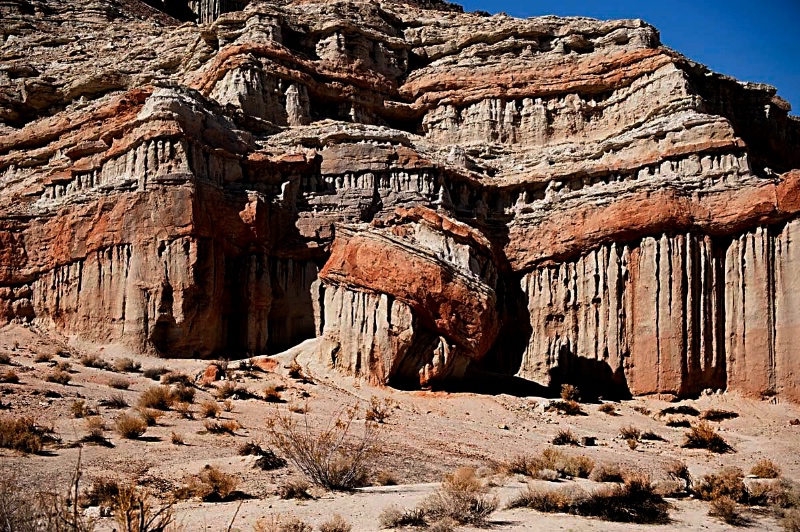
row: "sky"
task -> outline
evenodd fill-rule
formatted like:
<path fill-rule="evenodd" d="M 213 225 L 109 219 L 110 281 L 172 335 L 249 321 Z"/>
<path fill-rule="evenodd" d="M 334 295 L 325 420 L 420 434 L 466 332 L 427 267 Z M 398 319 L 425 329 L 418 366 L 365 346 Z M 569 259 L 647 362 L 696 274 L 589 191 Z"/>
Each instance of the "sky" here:
<path fill-rule="evenodd" d="M 800 115 L 800 32 L 796 31 L 800 23 L 800 0 L 679 0 L 663 1 L 631 0 L 559 0 L 550 2 L 539 0 L 456 0 L 467 11 L 483 10 L 491 13 L 504 12 L 512 16 L 525 17 L 553 14 L 563 16 L 585 16 L 601 19 L 640 18 L 656 27 L 660 32 L 662 43 L 713 70 L 746 81 L 766 83 L 778 87 L 778 95 L 792 103 L 792 115 Z"/>

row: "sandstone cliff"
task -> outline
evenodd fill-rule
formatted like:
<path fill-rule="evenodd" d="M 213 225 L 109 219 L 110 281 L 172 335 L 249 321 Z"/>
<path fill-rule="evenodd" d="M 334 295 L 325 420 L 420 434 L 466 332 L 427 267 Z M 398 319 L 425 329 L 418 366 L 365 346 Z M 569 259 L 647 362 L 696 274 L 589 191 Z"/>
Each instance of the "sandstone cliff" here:
<path fill-rule="evenodd" d="M 773 88 L 723 77 L 660 45 L 658 31 L 642 21 L 544 17 L 525 20 L 467 12 L 442 2 L 281 1 L 241 3 L 196 1 L 168 14 L 136 0 L 53 2 L 9 0 L 0 6 L 0 319 L 29 322 L 65 335 L 174 357 L 274 353 L 318 334 L 321 357 L 340 369 L 381 383 L 418 386 L 458 377 L 471 369 L 513 374 L 549 387 L 572 381 L 598 393 L 695 395 L 708 388 L 800 398 L 800 359 L 791 346 L 800 331 L 800 253 L 795 249 L 800 228 L 800 123 Z"/>

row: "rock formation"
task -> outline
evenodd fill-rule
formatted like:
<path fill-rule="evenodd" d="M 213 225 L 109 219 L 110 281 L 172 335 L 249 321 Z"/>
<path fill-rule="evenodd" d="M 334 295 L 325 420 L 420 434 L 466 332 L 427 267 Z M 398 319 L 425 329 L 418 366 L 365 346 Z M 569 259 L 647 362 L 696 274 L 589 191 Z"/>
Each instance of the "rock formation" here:
<path fill-rule="evenodd" d="M 51 2 L 8 0 L 0 3 L 0 319 L 29 322 L 54 333 L 169 356 L 251 355 L 277 352 L 316 334 L 322 360 L 381 384 L 427 386 L 477 370 L 515 375 L 549 387 L 570 381 L 596 393 L 695 395 L 708 388 L 800 399 L 800 358 L 790 345 L 800 331 L 800 219 L 800 122 L 773 88 L 723 77 L 660 45 L 657 30 L 641 21 L 545 17 L 526 19 L 466 12 L 441 1 L 308 1 L 238 2 L 142 3 L 138 0 Z"/>

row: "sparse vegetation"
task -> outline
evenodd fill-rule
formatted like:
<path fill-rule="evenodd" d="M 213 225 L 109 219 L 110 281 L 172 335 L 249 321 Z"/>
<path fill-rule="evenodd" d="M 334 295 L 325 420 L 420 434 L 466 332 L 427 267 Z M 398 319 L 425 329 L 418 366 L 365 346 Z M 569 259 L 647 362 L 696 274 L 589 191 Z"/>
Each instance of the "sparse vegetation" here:
<path fill-rule="evenodd" d="M 578 439 L 571 430 L 567 429 L 560 429 L 555 436 L 551 442 L 555 445 L 579 445 Z"/>
<path fill-rule="evenodd" d="M 161 377 L 161 384 L 166 385 L 173 385 L 177 384 L 182 385 L 186 387 L 191 387 L 193 383 L 192 379 L 184 373 L 171 371 L 164 373 Z"/>
<path fill-rule="evenodd" d="M 130 372 L 132 373 L 139 372 L 141 368 L 141 364 L 129 358 L 126 357 L 117 359 L 114 363 L 113 368 L 116 372 Z"/>
<path fill-rule="evenodd" d="M 720 497 L 720 498 L 713 500 L 708 514 L 709 516 L 716 517 L 728 524 L 736 526 L 743 524 L 743 519 L 736 502 L 732 499 L 728 497 Z"/>
<path fill-rule="evenodd" d="M 436 492 L 422 503 L 426 518 L 436 521 L 447 518 L 455 521 L 460 524 L 481 525 L 485 523 L 489 515 L 497 509 L 498 501 L 496 497 L 488 495 L 488 487 L 476 476 L 474 468 L 461 468 L 453 473 L 445 476 L 441 486 Z"/>
<path fill-rule="evenodd" d="M 285 500 L 292 499 L 311 499 L 313 498 L 308 492 L 310 485 L 306 482 L 302 480 L 289 480 L 278 487 L 277 493 L 280 498 Z"/>
<path fill-rule="evenodd" d="M 181 383 L 173 387 L 171 392 L 173 401 L 178 402 L 189 403 L 189 404 L 193 403 L 195 398 L 196 392 L 194 388 Z"/>
<path fill-rule="evenodd" d="M 686 419 L 675 418 L 667 419 L 666 426 L 674 428 L 691 428 L 691 422 Z"/>
<path fill-rule="evenodd" d="M 46 363 L 50 362 L 53 358 L 53 354 L 47 353 L 42 352 L 44 353 L 39 353 L 35 355 L 34 360 L 35 363 Z"/>
<path fill-rule="evenodd" d="M 185 441 L 183 436 L 180 434 L 173 431 L 171 434 L 171 438 L 170 439 L 172 444 L 175 445 L 185 445 Z"/>
<path fill-rule="evenodd" d="M 578 402 L 570 400 L 571 401 L 552 401 L 545 410 L 549 412 L 556 411 L 566 415 L 575 416 L 579 415 L 583 416 L 587 415 L 582 409 Z"/>
<path fill-rule="evenodd" d="M 560 395 L 563 401 L 570 402 L 579 402 L 581 399 L 579 388 L 575 386 L 570 384 L 562 384 L 561 389 Z"/>
<path fill-rule="evenodd" d="M 112 377 L 107 382 L 108 386 L 115 389 L 126 390 L 130 387 L 131 383 L 130 381 L 124 378 L 120 377 Z"/>
<path fill-rule="evenodd" d="M 644 441 L 665 441 L 665 439 L 656 433 L 650 430 L 642 432 L 640 439 Z"/>
<path fill-rule="evenodd" d="M 205 400 L 199 404 L 200 412 L 201 416 L 205 418 L 215 418 L 219 417 L 221 413 L 221 409 L 219 405 L 214 401 L 210 400 Z"/>
<path fill-rule="evenodd" d="M 618 464 L 600 464 L 595 466 L 589 476 L 589 479 L 595 482 L 612 482 L 616 483 L 624 481 L 623 473 Z"/>
<path fill-rule="evenodd" d="M 784 516 L 781 520 L 780 523 L 783 528 L 786 532 L 800 532 L 800 510 L 789 510 Z"/>
<path fill-rule="evenodd" d="M 612 416 L 617 415 L 616 407 L 614 404 L 610 403 L 604 403 L 599 406 L 598 411 Z"/>
<path fill-rule="evenodd" d="M 166 367 L 161 366 L 159 367 L 146 368 L 142 373 L 143 377 L 153 380 L 159 380 L 163 374 L 170 372 Z"/>
<path fill-rule="evenodd" d="M 415 527 L 420 528 L 428 526 L 424 510 L 415 508 L 405 510 L 395 505 L 386 508 L 382 511 L 379 517 L 379 524 L 382 529 L 398 528 L 405 527 Z"/>
<path fill-rule="evenodd" d="M 108 408 L 117 409 L 127 408 L 129 405 L 121 393 L 117 393 L 112 395 L 107 399 L 100 400 L 98 403 L 102 406 L 104 406 Z"/>
<path fill-rule="evenodd" d="M 163 532 L 169 529 L 174 520 L 172 504 L 160 505 L 155 504 L 152 497 L 145 491 L 131 484 L 119 486 L 119 491 L 114 500 L 114 517 L 120 532 Z"/>
<path fill-rule="evenodd" d="M 164 415 L 163 411 L 156 409 L 138 407 L 136 410 L 140 417 L 144 420 L 148 427 L 156 426 L 158 424 L 158 420 Z"/>
<path fill-rule="evenodd" d="M 650 416 L 652 412 L 646 407 L 642 405 L 635 405 L 631 408 L 635 411 L 641 414 L 646 416 Z"/>
<path fill-rule="evenodd" d="M 190 479 L 190 493 L 194 496 L 196 496 L 207 502 L 219 502 L 227 500 L 233 495 L 238 484 L 237 480 L 233 475 L 226 473 L 217 467 L 209 465 L 205 465 L 199 473 Z"/>
<path fill-rule="evenodd" d="M 525 507 L 548 513 L 558 512 L 584 516 L 591 516 L 610 521 L 649 524 L 664 523 L 668 521 L 668 503 L 660 496 L 655 493 L 649 478 L 641 475 L 628 476 L 623 485 L 604 488 L 588 494 L 579 489 L 570 489 L 544 490 L 531 487 L 510 502 L 509 507 L 516 508 Z"/>
<path fill-rule="evenodd" d="M 695 496 L 702 500 L 711 501 L 724 497 L 731 499 L 737 502 L 744 501 L 747 494 L 747 490 L 743 480 L 744 476 L 742 470 L 736 467 L 725 467 L 719 473 L 705 474 L 702 478 L 693 488 Z"/>
<path fill-rule="evenodd" d="M 172 392 L 169 387 L 163 386 L 152 386 L 141 393 L 137 402 L 137 405 L 142 408 L 151 408 L 165 411 L 170 409 L 174 402 L 174 398 Z"/>
<path fill-rule="evenodd" d="M 263 392 L 264 396 L 264 400 L 267 402 L 278 403 L 283 402 L 280 391 L 273 385 L 265 387 Z"/>
<path fill-rule="evenodd" d="M 375 475 L 373 480 L 373 484 L 379 486 L 393 486 L 398 484 L 398 481 L 396 477 L 393 473 L 386 471 L 380 471 Z"/>
<path fill-rule="evenodd" d="M 620 429 L 620 436 L 625 440 L 631 440 L 638 441 L 641 437 L 641 432 L 639 429 L 632 426 L 627 426 Z"/>
<path fill-rule="evenodd" d="M 300 380 L 305 378 L 302 370 L 302 366 L 295 360 L 293 360 L 290 365 L 288 369 L 288 373 L 289 377 L 296 380 Z"/>
<path fill-rule="evenodd" d="M 0 364 L 4 364 L 6 365 L 11 364 L 12 360 L 11 355 L 8 353 L 4 352 L 0 352 Z"/>
<path fill-rule="evenodd" d="M 686 433 L 683 447 L 687 448 L 706 449 L 712 452 L 722 454 L 735 451 L 717 432 L 716 432 L 709 426 L 704 421 L 690 428 L 690 432 Z"/>
<path fill-rule="evenodd" d="M 660 411 L 660 416 L 671 415 L 682 415 L 691 416 L 695 417 L 700 415 L 700 412 L 695 408 L 691 406 L 687 405 L 680 405 L 666 408 Z"/>
<path fill-rule="evenodd" d="M 82 443 L 98 445 L 109 447 L 113 446 L 105 436 L 104 432 L 106 428 L 105 423 L 100 416 L 92 416 L 85 418 L 85 426 L 88 434 L 81 439 Z"/>
<path fill-rule="evenodd" d="M 147 423 L 139 416 L 123 413 L 116 418 L 115 425 L 115 430 L 120 437 L 127 439 L 137 439 L 144 435 L 147 429 Z"/>
<path fill-rule="evenodd" d="M 205 430 L 212 434 L 227 434 L 232 436 L 236 436 L 236 431 L 240 429 L 241 425 L 237 421 L 233 420 L 215 421 L 208 418 L 204 423 Z"/>
<path fill-rule="evenodd" d="M 254 526 L 253 532 L 312 532 L 313 527 L 295 516 L 270 515 L 272 516 L 259 519 Z"/>
<path fill-rule="evenodd" d="M 537 456 L 517 456 L 504 466 L 510 473 L 518 473 L 548 481 L 552 475 L 548 472 L 556 472 L 556 476 L 552 480 L 559 478 L 568 477 L 588 478 L 594 467 L 594 461 L 590 458 L 582 455 L 572 456 L 558 450 L 549 448 L 544 450 Z"/>
<path fill-rule="evenodd" d="M 183 419 L 194 419 L 194 414 L 189 403 L 185 402 L 179 402 L 174 404 L 173 408 Z"/>
<path fill-rule="evenodd" d="M 0 416 L 0 448 L 5 448 L 25 453 L 35 454 L 41 452 L 46 444 L 53 443 L 58 441 L 52 429 L 38 424 L 30 417 L 24 416 L 18 417 Z"/>
<path fill-rule="evenodd" d="M 378 397 L 373 395 L 370 399 L 370 403 L 366 410 L 365 417 L 366 421 L 372 421 L 378 423 L 383 423 L 388 420 L 391 415 L 391 411 L 395 404 L 393 400 L 387 397 L 382 400 Z"/>
<path fill-rule="evenodd" d="M 84 400 L 80 399 L 76 399 L 71 403 L 70 407 L 70 411 L 74 418 L 82 418 L 89 415 L 90 411 Z"/>
<path fill-rule="evenodd" d="M 762 459 L 752 467 L 750 473 L 760 478 L 767 479 L 774 479 L 779 477 L 782 471 L 779 466 L 770 460 L 766 459 Z"/>
<path fill-rule="evenodd" d="M 103 358 L 96 354 L 88 354 L 90 355 L 85 355 L 80 358 L 80 362 L 83 366 L 93 368 L 104 370 L 111 370 L 112 368 L 107 361 L 106 362 Z"/>
<path fill-rule="evenodd" d="M 13 384 L 19 383 L 19 376 L 14 370 L 10 369 L 4 372 L 0 373 L 0 383 Z"/>
<path fill-rule="evenodd" d="M 738 413 L 732 411 L 716 409 L 710 409 L 703 412 L 700 417 L 702 419 L 714 422 L 719 422 L 724 420 L 733 419 L 740 417 Z"/>
<path fill-rule="evenodd" d="M 352 527 L 342 516 L 338 514 L 334 514 L 332 518 L 320 525 L 319 530 L 321 532 L 352 532 Z"/>
<path fill-rule="evenodd" d="M 55 383 L 63 385 L 67 385 L 71 380 L 71 375 L 64 371 L 56 370 L 51 372 L 44 377 L 47 382 Z"/>
<path fill-rule="evenodd" d="M 365 422 L 363 431 L 359 437 L 353 434 L 353 424 L 358 412 L 354 406 L 334 416 L 326 427 L 317 434 L 310 428 L 307 417 L 301 425 L 290 416 L 278 413 L 270 421 L 268 428 L 274 445 L 305 474 L 310 481 L 331 490 L 347 490 L 365 484 L 369 471 L 369 466 L 376 451 L 379 435 L 376 424 L 372 422 Z"/>

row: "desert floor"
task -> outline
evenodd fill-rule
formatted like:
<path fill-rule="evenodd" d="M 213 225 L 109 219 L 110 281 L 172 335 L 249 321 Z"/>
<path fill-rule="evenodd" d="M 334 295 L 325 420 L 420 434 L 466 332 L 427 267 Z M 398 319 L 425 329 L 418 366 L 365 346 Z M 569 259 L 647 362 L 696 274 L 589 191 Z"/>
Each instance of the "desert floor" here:
<path fill-rule="evenodd" d="M 379 530 L 379 514 L 390 505 L 413 507 L 436 490 L 443 475 L 465 466 L 474 467 L 500 499 L 500 509 L 490 516 L 491 530 L 738 530 L 708 515 L 708 503 L 689 498 L 669 499 L 671 522 L 665 525 L 628 525 L 560 514 L 545 514 L 526 509 L 505 510 L 505 503 L 530 482 L 543 485 L 583 486 L 590 490 L 597 484 L 588 480 L 532 481 L 522 476 L 497 473 L 499 464 L 521 454 L 535 454 L 548 446 L 559 429 L 569 428 L 579 437 L 596 436 L 595 447 L 558 447 L 567 453 L 588 455 L 598 463 L 620 464 L 624 469 L 647 472 L 655 483 L 667 481 L 667 468 L 677 460 L 687 463 L 694 477 L 732 465 L 749 472 L 753 464 L 767 457 L 781 466 L 785 478 L 800 481 L 800 427 L 789 423 L 800 416 L 800 408 L 772 398 L 761 400 L 716 393 L 676 404 L 736 411 L 740 417 L 712 424 L 737 451 L 723 455 L 681 448 L 687 428 L 668 428 L 660 411 L 677 403 L 645 398 L 615 403 L 617 416 L 598 411 L 599 403 L 583 404 L 583 417 L 544 411 L 550 399 L 466 393 L 408 392 L 372 387 L 350 377 L 336 376 L 313 359 L 313 341 L 259 364 L 264 368 L 252 372 L 232 371 L 232 378 L 259 396 L 267 386 L 283 386 L 282 403 L 269 403 L 260 398 L 232 400 L 232 412 L 222 412 L 222 419 L 234 419 L 242 426 L 232 435 L 208 434 L 201 415 L 189 420 L 170 410 L 139 440 L 121 439 L 112 429 L 114 419 L 124 410 L 98 406 L 98 401 L 120 393 L 133 408 L 142 391 L 159 383 L 138 373 L 121 373 L 83 366 L 79 357 L 91 353 L 110 363 L 125 355 L 147 367 L 162 366 L 193 377 L 202 374 L 210 362 L 199 360 L 170 360 L 131 355 L 120 349 L 67 345 L 17 324 L 0 328 L 0 352 L 11 354 L 11 366 L 0 366 L 0 371 L 11 369 L 19 375 L 19 383 L 0 385 L 1 416 L 32 415 L 39 424 L 52 425 L 62 442 L 41 455 L 26 455 L 0 449 L 0 470 L 5 477 L 13 476 L 21 489 L 67 488 L 80 456 L 83 485 L 90 485 L 94 478 L 109 477 L 146 486 L 164 499 L 209 463 L 237 477 L 241 500 L 214 503 L 191 499 L 176 503 L 177 520 L 185 530 L 227 530 L 235 514 L 231 530 L 249 531 L 260 517 L 289 513 L 317 526 L 338 512 L 358 531 Z M 250 440 L 271 447 L 267 422 L 280 412 L 316 427 L 325 426 L 342 409 L 355 404 L 365 408 L 373 397 L 391 399 L 390 417 L 380 427 L 380 454 L 373 471 L 396 478 L 397 486 L 371 486 L 344 493 L 312 489 L 313 500 L 282 500 L 275 492 L 279 486 L 302 475 L 293 465 L 267 472 L 254 467 L 255 456 L 238 456 L 238 446 Z M 78 398 L 97 410 L 110 429 L 105 434 L 114 446 L 72 445 L 86 434 L 85 421 L 72 416 L 71 405 Z M 642 441 L 632 450 L 618 432 L 626 425 L 656 432 L 665 441 Z M 746 510 L 752 530 L 782 530 L 777 520 L 767 511 L 751 508 Z M 66 386 L 44 380 L 58 362 L 70 362 L 71 380 Z M 290 378 L 287 365 L 296 357 L 307 379 Z M 131 381 L 128 390 L 113 390 L 108 383 L 119 376 Z M 197 388 L 195 404 L 212 397 L 213 387 Z M 113 518 L 99 518 L 98 530 L 114 530 Z M 172 433 L 181 434 L 186 445 L 173 445 Z M 364 426 L 363 415 L 354 425 L 356 435 Z M 288 412 L 300 406 L 307 409 L 306 415 Z M 52 355 L 51 360 L 35 362 L 43 353 Z"/>

